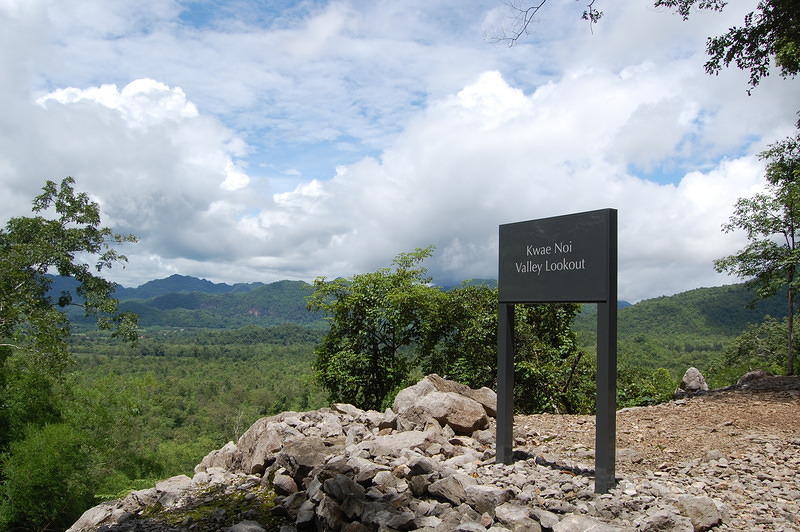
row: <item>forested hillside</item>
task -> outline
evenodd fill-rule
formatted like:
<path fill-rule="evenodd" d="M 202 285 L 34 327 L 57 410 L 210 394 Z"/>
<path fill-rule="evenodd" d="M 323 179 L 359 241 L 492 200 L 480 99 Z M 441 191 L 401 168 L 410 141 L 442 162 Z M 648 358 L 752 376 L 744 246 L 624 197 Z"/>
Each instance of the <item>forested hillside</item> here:
<path fill-rule="evenodd" d="M 306 298 L 312 291 L 311 285 L 301 281 L 280 281 L 268 284 L 257 283 L 230 285 L 221 285 L 190 277 L 173 276 L 166 279 L 150 282 L 133 289 L 123 288 L 116 291 L 127 295 L 158 294 L 152 297 L 134 299 L 129 297 L 121 301 L 120 309 L 125 312 L 132 312 L 138 314 L 140 327 L 238 328 L 247 325 L 255 325 L 263 327 L 287 323 L 306 325 L 323 329 L 325 324 L 321 314 L 307 311 Z M 50 292 L 57 295 L 59 290 L 71 288 L 68 281 L 59 278 Z M 77 309 L 71 315 L 71 319 L 77 323 L 86 325 L 91 324 Z M 171 287 L 181 289 L 174 292 L 163 292 Z"/>
<path fill-rule="evenodd" d="M 726 366 L 724 352 L 749 325 L 761 323 L 767 315 L 782 320 L 786 314 L 785 291 L 765 300 L 757 299 L 752 289 L 743 284 L 734 284 L 717 287 L 700 288 L 677 294 L 642 301 L 618 310 L 618 358 L 621 372 L 641 368 L 667 368 L 675 379 L 690 365 L 700 369 L 713 386 L 728 386 L 743 368 Z M 596 305 L 584 305 L 583 312 L 576 318 L 575 328 L 584 349 L 592 351 L 596 335 Z"/>

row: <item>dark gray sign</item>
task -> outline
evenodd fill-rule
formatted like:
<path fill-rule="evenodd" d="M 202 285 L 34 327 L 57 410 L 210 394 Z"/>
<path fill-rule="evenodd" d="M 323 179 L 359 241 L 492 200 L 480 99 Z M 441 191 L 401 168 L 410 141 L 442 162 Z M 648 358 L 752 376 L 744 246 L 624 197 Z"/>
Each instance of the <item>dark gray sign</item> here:
<path fill-rule="evenodd" d="M 610 209 L 500 225 L 499 230 L 499 302 L 586 302 L 607 301 L 609 291 L 609 233 Z"/>
<path fill-rule="evenodd" d="M 520 303 L 580 302 L 597 303 L 597 377 L 595 451 L 595 492 L 605 493 L 615 485 L 617 308 L 617 212 L 614 208 L 503 225 L 499 229 L 499 272 L 497 416 L 496 461 L 508 464 L 513 461 L 514 305 Z"/>

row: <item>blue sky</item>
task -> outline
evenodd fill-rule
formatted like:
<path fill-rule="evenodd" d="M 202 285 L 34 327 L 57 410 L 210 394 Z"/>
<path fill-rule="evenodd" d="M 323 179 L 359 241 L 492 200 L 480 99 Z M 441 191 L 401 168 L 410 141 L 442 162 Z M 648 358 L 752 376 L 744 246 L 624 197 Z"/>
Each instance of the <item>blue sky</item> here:
<path fill-rule="evenodd" d="M 581 2 L 549 2 L 533 22 L 528 35 L 511 48 L 495 38 L 515 26 L 514 11 L 501 1 L 412 0 L 258 1 L 0 0 L 0 211 L 4 217 L 23 215 L 45 180 L 70 175 L 101 204 L 106 224 L 138 235 L 141 242 L 125 250 L 131 262 L 109 276 L 127 286 L 176 273 L 229 282 L 349 275 L 387 265 L 397 253 L 432 244 L 438 249 L 428 265 L 436 279 L 449 283 L 470 277 L 496 277 L 497 224 L 608 207 L 620 211 L 620 298 L 632 300 L 733 281 L 713 271 L 713 259 L 733 252 L 744 243 L 742 235 L 719 232 L 736 198 L 760 190 L 763 166 L 755 155 L 770 143 L 792 133 L 800 98 L 797 81 L 770 76 L 748 97 L 746 75 L 734 69 L 710 77 L 703 72 L 705 38 L 741 22 L 750 2 L 737 3 L 721 13 L 697 13 L 687 21 L 641 0 L 603 1 L 604 18 L 592 28 L 580 20 Z"/>

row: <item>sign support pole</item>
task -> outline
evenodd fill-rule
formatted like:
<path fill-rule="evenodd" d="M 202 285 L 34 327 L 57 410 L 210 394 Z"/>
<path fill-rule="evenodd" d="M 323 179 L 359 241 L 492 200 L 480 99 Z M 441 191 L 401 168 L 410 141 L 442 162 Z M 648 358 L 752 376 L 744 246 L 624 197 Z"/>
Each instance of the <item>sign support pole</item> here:
<path fill-rule="evenodd" d="M 514 304 L 500 303 L 498 309 L 498 364 L 497 409 L 496 462 L 511 465 L 513 453 L 513 405 L 514 371 L 513 335 L 514 323 Z"/>
<path fill-rule="evenodd" d="M 615 486 L 616 409 L 617 351 L 617 222 L 616 211 L 612 211 L 609 217 L 609 250 L 608 262 L 609 282 L 608 299 L 597 304 L 597 374 L 596 378 L 597 388 L 596 398 L 595 489 L 595 493 L 606 493 Z"/>

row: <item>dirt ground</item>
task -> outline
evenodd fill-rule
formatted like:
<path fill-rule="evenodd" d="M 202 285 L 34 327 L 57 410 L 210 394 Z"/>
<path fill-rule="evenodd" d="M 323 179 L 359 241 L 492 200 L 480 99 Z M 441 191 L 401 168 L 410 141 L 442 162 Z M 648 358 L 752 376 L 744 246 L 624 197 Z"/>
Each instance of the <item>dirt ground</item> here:
<path fill-rule="evenodd" d="M 709 451 L 718 451 L 723 456 L 734 459 L 745 455 L 755 444 L 777 439 L 797 445 L 800 452 L 800 378 L 774 377 L 772 382 L 761 382 L 761 390 L 736 390 L 720 391 L 649 407 L 641 407 L 622 410 L 617 413 L 617 475 L 634 474 L 638 476 L 647 471 L 669 470 L 677 464 L 704 458 Z M 563 463 L 572 467 L 594 468 L 594 416 L 554 415 L 515 416 L 515 449 L 524 450 L 553 462 Z"/>

